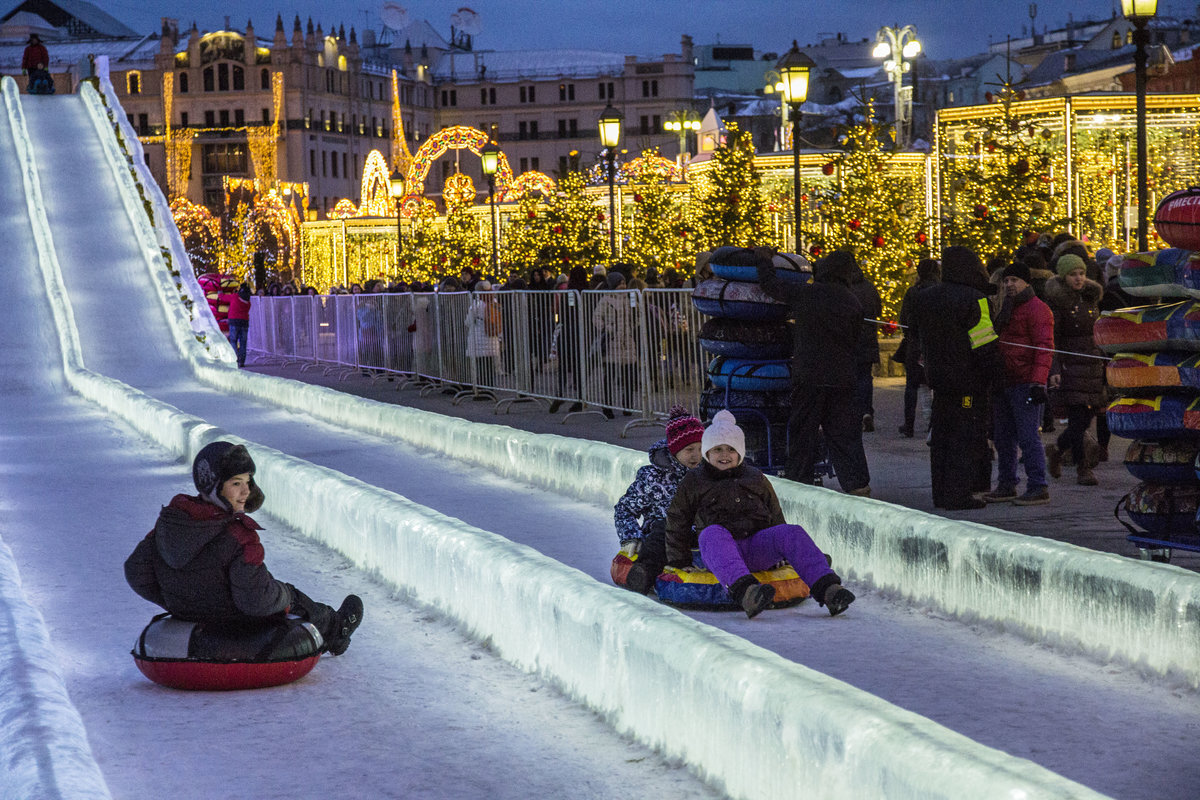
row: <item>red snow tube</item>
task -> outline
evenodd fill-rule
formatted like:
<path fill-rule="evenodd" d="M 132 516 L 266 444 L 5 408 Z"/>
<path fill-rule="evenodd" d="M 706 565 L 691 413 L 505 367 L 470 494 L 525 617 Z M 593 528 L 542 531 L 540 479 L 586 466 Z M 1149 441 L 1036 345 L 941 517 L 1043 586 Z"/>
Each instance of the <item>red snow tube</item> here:
<path fill-rule="evenodd" d="M 1156 230 L 1161 238 L 1173 247 L 1189 250 L 1200 250 L 1200 187 L 1191 187 L 1171 193 L 1160 202 L 1155 212 L 1154 221 Z"/>
<path fill-rule="evenodd" d="M 237 292 L 239 284 L 235 276 L 226 274 L 207 273 L 200 276 L 197 280 L 203 291 L 212 312 L 217 321 L 222 332 L 228 333 L 228 302 L 220 297 Z"/>
<path fill-rule="evenodd" d="M 276 624 L 250 630 L 229 630 L 212 625 L 175 619 L 166 613 L 155 617 L 140 635 L 132 653 L 138 669 L 153 682 L 174 689 L 212 691 L 264 688 L 293 682 L 309 673 L 319 659 L 324 644 L 321 634 L 310 622 L 288 618 Z"/>

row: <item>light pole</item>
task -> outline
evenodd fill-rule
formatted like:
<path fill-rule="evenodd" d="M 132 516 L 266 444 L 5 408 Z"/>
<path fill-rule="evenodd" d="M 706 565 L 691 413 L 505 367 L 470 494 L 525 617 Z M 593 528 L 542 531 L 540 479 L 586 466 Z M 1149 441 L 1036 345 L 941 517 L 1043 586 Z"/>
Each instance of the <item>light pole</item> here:
<path fill-rule="evenodd" d="M 1134 24 L 1135 66 L 1137 133 L 1138 251 L 1143 252 L 1148 251 L 1148 193 L 1147 178 L 1148 162 L 1146 122 L 1146 78 L 1148 33 L 1146 29 L 1148 21 L 1156 15 L 1157 0 L 1122 0 L 1122 14 Z"/>
<path fill-rule="evenodd" d="M 609 103 L 598 120 L 599 131 L 601 142 L 605 149 L 607 163 L 610 212 L 610 259 L 615 261 L 617 252 L 616 246 L 615 211 L 615 195 L 614 190 L 616 150 L 620 139 L 623 116 Z"/>
<path fill-rule="evenodd" d="M 497 248 L 497 225 L 494 193 L 495 187 L 495 175 L 497 171 L 500 150 L 494 142 L 489 141 L 482 149 L 480 155 L 483 174 L 487 177 L 491 218 L 492 247 L 491 252 L 491 266 L 493 279 L 498 277 Z"/>
<path fill-rule="evenodd" d="M 698 117 L 694 112 L 686 110 L 671 112 L 664 126 L 666 130 L 677 133 L 679 140 L 679 162 L 681 167 L 688 151 L 687 145 L 689 131 L 698 131 L 701 123 Z"/>
<path fill-rule="evenodd" d="M 397 225 L 396 263 L 398 271 L 400 265 L 402 245 L 402 231 L 401 227 L 402 205 L 405 194 L 405 178 L 398 166 L 390 176 L 389 183 L 390 194 L 394 200 L 395 204 Z"/>
<path fill-rule="evenodd" d="M 792 127 L 793 177 L 795 247 L 797 252 L 802 251 L 802 223 L 803 219 L 799 157 L 801 106 L 805 101 L 808 93 L 811 71 L 816 65 L 812 59 L 798 49 L 797 43 L 793 41 L 792 48 L 781 58 L 776 67 L 781 77 L 783 100 L 791 109 Z"/>
<path fill-rule="evenodd" d="M 885 59 L 884 66 L 885 71 L 893 82 L 894 96 L 896 143 L 898 147 L 904 147 L 908 145 L 912 119 L 912 87 L 906 93 L 903 86 L 903 74 L 911 70 L 911 61 L 923 50 L 914 26 L 907 25 L 901 28 L 883 27 L 877 32 L 875 49 L 871 52 L 874 58 Z"/>

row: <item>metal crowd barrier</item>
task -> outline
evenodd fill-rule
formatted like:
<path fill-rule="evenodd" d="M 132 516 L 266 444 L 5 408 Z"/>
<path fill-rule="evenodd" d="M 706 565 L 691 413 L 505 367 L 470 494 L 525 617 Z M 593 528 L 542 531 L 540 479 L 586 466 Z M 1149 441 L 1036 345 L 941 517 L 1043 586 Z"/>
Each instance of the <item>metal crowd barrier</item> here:
<path fill-rule="evenodd" d="M 398 388 L 455 392 L 455 402 L 477 399 L 494 402 L 497 414 L 515 403 L 571 404 L 562 421 L 584 413 L 632 417 L 621 433 L 640 425 L 657 425 L 672 405 L 679 404 L 698 414 L 707 360 L 697 341 L 702 318 L 691 303 L 691 290 L 650 289 L 642 291 L 513 291 L 313 296 L 253 297 L 248 346 L 258 360 L 301 365 L 301 370 L 318 369 L 343 379 L 357 373 L 374 379 L 399 377 Z"/>

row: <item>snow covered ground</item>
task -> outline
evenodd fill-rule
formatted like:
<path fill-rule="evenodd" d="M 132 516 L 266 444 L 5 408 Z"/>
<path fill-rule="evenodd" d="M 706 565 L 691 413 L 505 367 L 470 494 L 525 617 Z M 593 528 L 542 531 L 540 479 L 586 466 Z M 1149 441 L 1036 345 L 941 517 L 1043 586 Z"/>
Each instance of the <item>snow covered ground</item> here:
<path fill-rule="evenodd" d="M 76 398 L 64 397 L 46 303 L 31 289 L 21 312 L 0 322 L 6 341 L 31 341 L 28 347 L 4 349 L 4 403 L 15 410 L 0 421 L 0 484 L 6 513 L 0 534 L 15 554 L 29 598 L 40 608 L 63 660 L 65 678 L 111 790 L 117 798 L 175 791 L 183 796 L 220 796 L 231 773 L 250 783 L 256 796 L 514 796 L 708 796 L 715 793 L 687 771 L 619 738 L 597 718 L 455 632 L 449 625 L 267 517 L 268 562 L 277 574 L 330 601 L 355 590 L 367 600 L 367 621 L 346 658 L 324 660 L 308 679 L 292 686 L 246 695 L 187 695 L 159 690 L 140 677 L 127 654 L 134 635 L 153 610 L 125 587 L 119 564 L 172 492 L 188 490 L 187 469 Z M 1022 757 L 1114 797 L 1193 797 L 1200 793 L 1200 770 L 1189 761 L 1200 724 L 1194 693 L 1119 666 L 1105 667 L 1006 636 L 990 628 L 965 626 L 867 589 L 850 613 L 833 621 L 812 604 L 747 621 L 741 615 L 696 613 L 691 616 L 916 712 L 991 747 Z M 251 440 L 335 469 L 530 547 L 604 582 L 614 546 L 610 509 L 565 498 L 387 440 L 337 429 L 316 420 L 199 386 L 179 358 L 120 214 L 103 202 L 105 182 L 64 98 L 24 101 L 48 188 L 47 207 L 88 366 Z M 215 777 L 195 755 L 214 746 L 226 767 Z M 39 285 L 31 269 L 18 279 L 30 288 Z M 258 744 L 277 751 L 263 760 Z M 679 710 L 684 725 L 696 712 Z M 6 196 L 15 196 L 5 169 Z"/>

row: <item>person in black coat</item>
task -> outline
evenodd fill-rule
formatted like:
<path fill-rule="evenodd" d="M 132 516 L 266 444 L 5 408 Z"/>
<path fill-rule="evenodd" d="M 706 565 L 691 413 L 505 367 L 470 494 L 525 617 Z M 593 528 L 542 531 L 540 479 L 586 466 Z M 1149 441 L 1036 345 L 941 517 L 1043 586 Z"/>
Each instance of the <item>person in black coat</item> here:
<path fill-rule="evenodd" d="M 927 385 L 924 368 L 921 359 L 920 345 L 918 337 L 910 333 L 914 305 L 913 298 L 917 293 L 936 284 L 940 279 L 940 264 L 934 259 L 927 258 L 920 261 L 917 266 L 918 282 L 907 290 L 902 300 L 899 318 L 900 325 L 905 332 L 904 337 L 906 352 L 904 361 L 906 381 L 904 399 L 904 423 L 898 430 L 904 436 L 911 439 L 914 435 L 916 408 L 920 386 Z"/>
<path fill-rule="evenodd" d="M 853 254 L 839 250 L 815 263 L 813 281 L 805 284 L 786 281 L 777 276 L 772 261 L 774 250 L 756 247 L 758 279 L 763 292 L 790 305 L 794 321 L 794 348 L 791 366 L 791 408 L 788 424 L 787 478 L 803 483 L 814 484 L 814 472 L 819 450 L 819 431 L 823 430 L 826 446 L 842 489 L 848 493 L 870 496 L 870 476 L 862 441 L 862 416 L 855 399 L 859 345 L 864 314 L 861 304 L 849 287 L 855 265 Z"/>
<path fill-rule="evenodd" d="M 860 329 L 857 362 L 856 401 L 859 407 L 864 432 L 874 432 L 873 381 L 874 365 L 880 363 L 880 354 L 877 324 L 868 320 L 880 320 L 883 313 L 882 300 L 876 287 L 864 274 L 856 263 L 852 275 L 850 288 L 862 306 L 864 317 L 864 322 Z"/>
<path fill-rule="evenodd" d="M 955 510 L 983 508 L 987 503 L 971 494 L 989 490 L 991 466 L 987 437 L 989 412 L 986 398 L 994 380 L 1003 373 L 997 335 L 992 327 L 988 276 L 978 255 L 966 247 L 952 246 L 942 252 L 942 281 L 916 294 L 908 334 L 918 339 L 928 382 L 933 392 L 930 447 L 932 490 L 934 507 Z"/>

